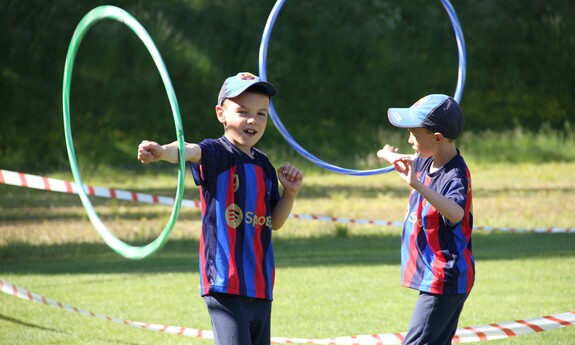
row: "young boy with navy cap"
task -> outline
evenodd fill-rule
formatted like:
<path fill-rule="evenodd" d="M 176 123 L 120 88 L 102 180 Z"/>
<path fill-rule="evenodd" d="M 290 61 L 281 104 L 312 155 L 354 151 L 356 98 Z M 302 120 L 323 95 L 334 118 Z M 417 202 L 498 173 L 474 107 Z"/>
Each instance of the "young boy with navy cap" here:
<path fill-rule="evenodd" d="M 199 266 L 201 294 L 204 298 L 212 323 L 216 345 L 269 345 L 270 341 L 271 304 L 275 273 L 274 257 L 272 245 L 272 230 L 279 230 L 288 218 L 303 181 L 303 175 L 300 170 L 288 163 L 275 170 L 265 154 L 254 147 L 264 134 L 271 97 L 277 93 L 273 85 L 248 72 L 243 72 L 226 79 L 221 88 L 215 110 L 217 118 L 224 128 L 224 135 L 217 139 L 206 139 L 197 144 L 185 143 L 185 157 L 191 169 L 195 183 L 200 186 L 202 210 L 202 229 L 199 252 Z M 178 143 L 174 142 L 166 145 L 160 145 L 155 142 L 145 140 L 138 146 L 138 158 L 143 164 L 163 160 L 174 163 L 178 162 Z M 278 177 L 284 191 L 281 197 L 278 186 Z"/>
<path fill-rule="evenodd" d="M 419 290 L 419 297 L 415 306 L 404 344 L 430 344 L 439 345 L 450 344 L 456 331 L 460 314 L 474 283 L 475 271 L 471 237 L 473 225 L 471 179 L 469 170 L 455 143 L 465 123 L 462 110 L 454 99 L 445 95 L 433 94 L 422 98 L 409 108 L 392 108 L 388 110 L 388 119 L 395 126 L 408 129 L 410 142 L 417 155 L 398 154 L 393 146 L 385 145 L 376 155 L 392 164 L 400 176 L 412 189 L 409 200 L 409 205 L 403 228 L 401 243 L 401 286 Z"/>

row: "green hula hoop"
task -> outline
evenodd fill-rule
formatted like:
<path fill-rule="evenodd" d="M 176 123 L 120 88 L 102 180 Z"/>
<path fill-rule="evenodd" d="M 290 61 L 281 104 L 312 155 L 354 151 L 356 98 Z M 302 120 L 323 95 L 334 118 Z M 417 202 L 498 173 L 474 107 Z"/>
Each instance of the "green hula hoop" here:
<path fill-rule="evenodd" d="M 163 247 L 174 226 L 180 211 L 184 188 L 185 166 L 185 157 L 184 138 L 180 113 L 175 93 L 167 70 L 159 52 L 150 36 L 140 23 L 125 10 L 113 6 L 101 6 L 93 9 L 84 16 L 77 26 L 70 43 L 67 54 L 64 71 L 63 86 L 63 110 L 66 145 L 72 173 L 76 183 L 79 196 L 90 220 L 106 244 L 117 253 L 126 258 L 133 259 L 142 259 L 152 254 Z M 175 200 L 170 217 L 161 234 L 152 242 L 142 247 L 132 246 L 121 241 L 112 234 L 100 219 L 87 195 L 78 166 L 73 143 L 70 119 L 70 109 L 69 104 L 71 80 L 75 57 L 80 44 L 87 31 L 97 22 L 106 18 L 115 20 L 125 24 L 135 33 L 144 44 L 154 60 L 162 79 L 171 105 L 179 150 L 179 163 L 178 182 Z"/>

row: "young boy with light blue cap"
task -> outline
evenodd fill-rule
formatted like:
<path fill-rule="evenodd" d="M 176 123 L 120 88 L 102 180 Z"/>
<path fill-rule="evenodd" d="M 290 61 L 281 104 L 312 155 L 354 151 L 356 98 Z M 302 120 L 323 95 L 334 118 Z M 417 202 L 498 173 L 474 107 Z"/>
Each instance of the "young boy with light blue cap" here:
<path fill-rule="evenodd" d="M 221 88 L 215 110 L 217 118 L 224 128 L 224 135 L 217 139 L 205 139 L 197 144 L 185 143 L 185 156 L 193 175 L 195 183 L 200 187 L 202 210 L 202 229 L 199 246 L 199 259 L 200 289 L 210 315 L 216 345 L 270 345 L 271 306 L 275 272 L 274 256 L 272 245 L 272 230 L 279 230 L 288 218 L 303 181 L 303 173 L 288 162 L 276 170 L 264 153 L 254 147 L 264 134 L 267 122 L 271 97 L 277 93 L 273 85 L 248 72 L 242 72 L 226 79 Z M 178 163 L 178 142 L 162 145 L 145 140 L 138 146 L 138 159 L 143 163 L 157 162 L 161 160 Z M 278 186 L 278 180 L 284 188 L 281 196 Z"/>
<path fill-rule="evenodd" d="M 439 345 L 450 344 L 455 333 L 461 311 L 475 281 L 475 269 L 471 238 L 473 225 L 471 175 L 455 143 L 464 125 L 464 116 L 459 104 L 451 97 L 439 94 L 433 94 L 422 98 L 408 108 L 389 108 L 388 119 L 395 126 L 408 129 L 410 142 L 417 155 L 398 154 L 393 146 L 387 145 L 377 152 L 378 156 L 392 164 L 400 176 L 412 189 L 409 199 L 409 205 L 403 228 L 401 243 L 401 286 L 418 290 L 420 294 L 415 306 L 404 344 L 428 344 Z"/>

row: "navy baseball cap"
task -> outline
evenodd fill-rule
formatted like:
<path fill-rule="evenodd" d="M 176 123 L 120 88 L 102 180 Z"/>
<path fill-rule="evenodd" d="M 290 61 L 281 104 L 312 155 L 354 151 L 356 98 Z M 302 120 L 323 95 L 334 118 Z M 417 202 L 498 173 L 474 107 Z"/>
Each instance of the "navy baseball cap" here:
<path fill-rule="evenodd" d="M 388 109 L 388 119 L 394 126 L 402 128 L 425 128 L 432 131 L 441 133 L 445 138 L 456 139 L 464 127 L 464 116 L 462 111 L 457 102 L 451 97 L 440 94 L 432 94 L 422 98 L 408 108 L 392 108 Z"/>
<path fill-rule="evenodd" d="M 224 82 L 219 93 L 218 100 L 218 105 L 222 105 L 225 99 L 237 97 L 238 96 L 252 86 L 259 86 L 270 98 L 276 94 L 276 90 L 274 86 L 268 82 L 262 80 L 257 76 L 248 72 L 241 72 L 236 75 L 227 78 Z"/>

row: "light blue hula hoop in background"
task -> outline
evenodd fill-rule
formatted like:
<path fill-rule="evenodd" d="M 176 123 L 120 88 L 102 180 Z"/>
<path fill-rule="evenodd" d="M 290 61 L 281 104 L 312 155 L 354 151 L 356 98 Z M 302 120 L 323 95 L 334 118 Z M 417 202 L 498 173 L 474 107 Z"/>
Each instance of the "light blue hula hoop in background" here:
<path fill-rule="evenodd" d="M 387 173 L 395 169 L 391 166 L 379 169 L 367 170 L 357 170 L 344 168 L 330 164 L 311 154 L 304 148 L 292 137 L 279 118 L 272 101 L 270 104 L 270 116 L 276 127 L 287 142 L 301 155 L 313 163 L 325 169 L 338 173 L 359 176 L 364 176 Z M 465 82 L 466 72 L 466 52 L 465 43 L 461 26 L 454 8 L 448 0 L 441 0 L 442 3 L 448 14 L 455 32 L 458 50 L 459 62 L 457 85 L 454 96 L 454 99 L 459 103 L 462 96 Z M 267 54 L 270 36 L 278 14 L 286 0 L 277 0 L 268 18 L 262 37 L 259 54 L 259 75 L 261 79 L 267 81 Z"/>
<path fill-rule="evenodd" d="M 123 257 L 131 259 L 142 259 L 162 248 L 167 241 L 169 235 L 174 226 L 179 214 L 184 190 L 185 162 L 184 137 L 179 109 L 175 93 L 167 70 L 159 52 L 150 36 L 138 21 L 127 12 L 117 7 L 111 6 L 100 6 L 87 13 L 82 19 L 75 30 L 68 49 L 64 71 L 63 86 L 63 110 L 65 135 L 68 155 L 73 176 L 75 180 L 80 198 L 90 220 L 106 244 Z M 152 242 L 142 247 L 132 246 L 121 241 L 112 234 L 100 219 L 84 189 L 84 185 L 80 174 L 74 149 L 71 129 L 69 99 L 73 66 L 77 51 L 82 40 L 86 33 L 94 24 L 103 19 L 113 19 L 126 25 L 137 35 L 144 44 L 151 55 L 158 69 L 162 79 L 171 105 L 179 150 L 179 167 L 177 191 L 170 217 L 161 234 Z"/>

